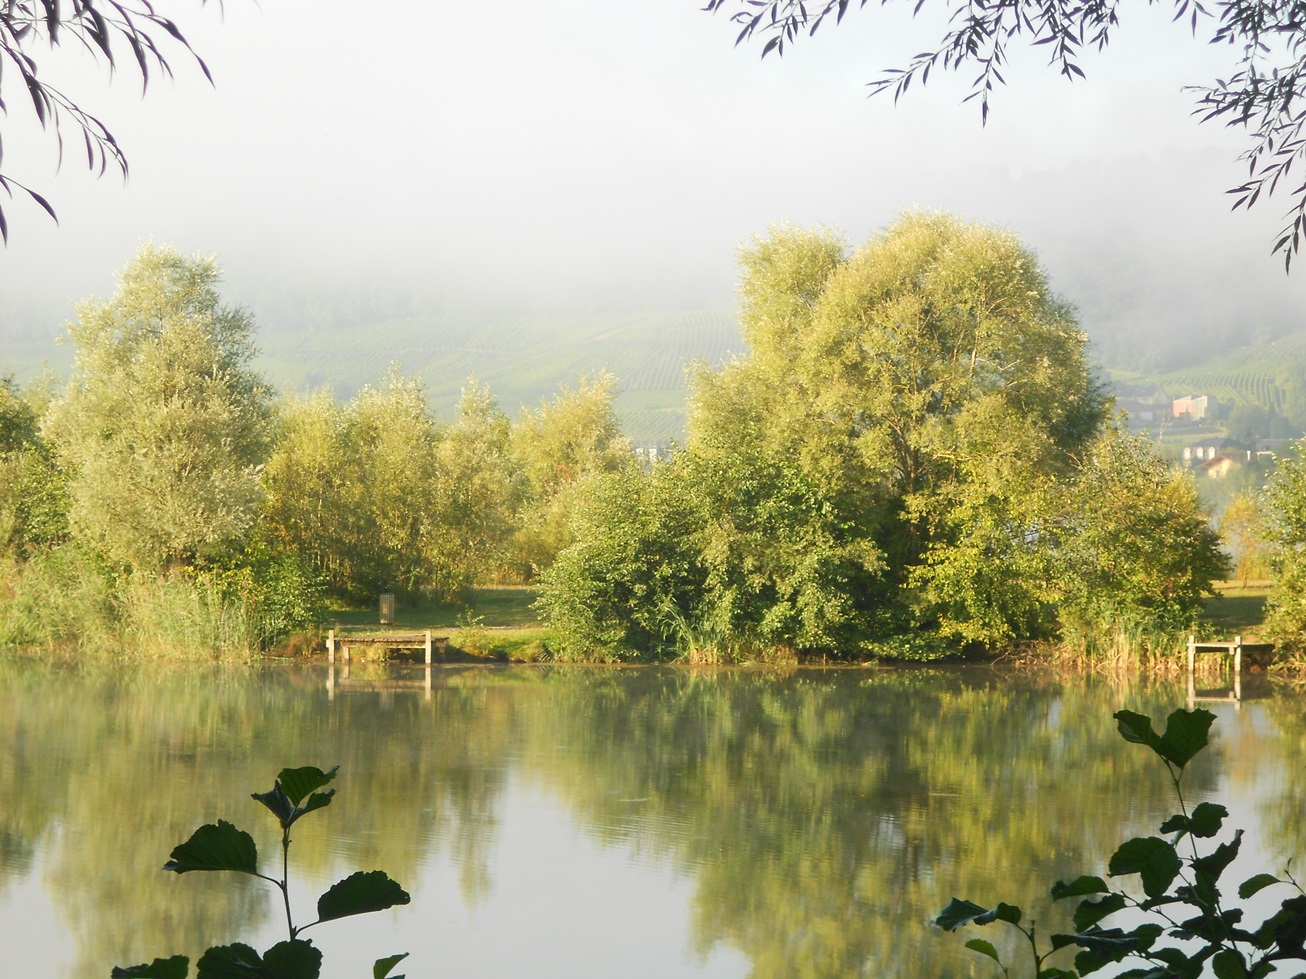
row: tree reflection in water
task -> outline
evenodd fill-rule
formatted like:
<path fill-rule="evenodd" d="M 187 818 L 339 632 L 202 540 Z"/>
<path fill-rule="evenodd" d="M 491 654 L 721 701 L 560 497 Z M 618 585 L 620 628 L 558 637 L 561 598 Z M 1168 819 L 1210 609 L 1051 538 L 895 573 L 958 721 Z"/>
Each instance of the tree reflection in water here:
<path fill-rule="evenodd" d="M 409 974 L 433 974 L 446 956 L 476 962 L 476 943 L 509 940 L 514 922 L 457 930 L 449 920 L 471 921 L 495 903 L 500 839 L 533 810 L 506 802 L 514 789 L 547 801 L 625 874 L 656 863 L 686 881 L 691 934 L 682 953 L 707 974 L 770 977 L 989 975 L 972 954 L 932 930 L 930 917 L 954 895 L 1013 901 L 1052 927 L 1059 920 L 1046 897 L 1051 881 L 1102 870 L 1105 858 L 1126 835 L 1151 828 L 1171 803 L 1166 786 L 1146 757 L 1119 747 L 1110 713 L 1121 707 L 1161 716 L 1183 701 L 1178 684 L 1119 686 L 1094 677 L 1059 680 L 986 670 L 872 670 L 438 669 L 428 700 L 419 668 L 412 686 L 328 694 L 320 668 L 89 673 L 0 659 L 0 911 L 18 917 L 14 885 L 38 873 L 75 951 L 67 976 L 107 975 L 109 965 L 241 938 L 271 916 L 265 891 L 232 880 L 217 888 L 159 873 L 160 859 L 196 825 L 222 815 L 254 833 L 263 853 L 276 846 L 254 811 L 240 815 L 243 791 L 285 765 L 341 765 L 353 805 L 324 810 L 322 831 L 296 835 L 301 864 L 316 886 L 344 866 L 379 866 L 411 886 L 415 903 L 394 938 L 413 951 Z M 1218 711 L 1213 748 L 1192 765 L 1193 799 L 1235 791 L 1234 826 L 1257 818 L 1278 864 L 1302 850 L 1303 803 L 1298 761 L 1306 735 L 1299 697 L 1285 696 Z M 602 923 L 578 921 L 575 932 L 535 938 L 558 947 L 521 949 L 522 974 L 542 975 L 541 961 L 570 961 L 570 975 L 586 976 L 585 929 Z M 566 905 L 569 868 L 540 853 L 537 905 Z M 42 961 L 8 920 L 25 963 Z M 443 921 L 440 948 L 429 942 L 432 920 Z M 630 947 L 631 975 L 646 955 Z M 457 870 L 448 882 L 432 868 L 442 864 Z"/>

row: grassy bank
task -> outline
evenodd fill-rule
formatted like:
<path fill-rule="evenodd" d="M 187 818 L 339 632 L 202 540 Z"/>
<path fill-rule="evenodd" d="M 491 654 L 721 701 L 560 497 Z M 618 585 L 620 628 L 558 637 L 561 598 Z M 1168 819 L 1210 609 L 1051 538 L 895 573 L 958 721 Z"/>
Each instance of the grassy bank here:
<path fill-rule="evenodd" d="M 503 586 L 471 588 L 463 608 L 424 601 L 414 605 L 396 607 L 394 625 L 381 626 L 378 607 L 330 609 L 330 626 L 339 631 L 362 633 L 389 629 L 421 631 L 427 629 L 447 637 L 450 657 L 480 660 L 529 662 L 551 658 L 548 649 L 549 630 L 542 625 L 533 606 L 536 591 L 528 587 Z M 322 651 L 320 644 L 314 652 Z"/>
<path fill-rule="evenodd" d="M 1260 640 L 1264 629 L 1266 601 L 1270 591 L 1270 583 L 1266 581 L 1252 581 L 1245 587 L 1239 581 L 1229 581 L 1216 584 L 1217 595 L 1206 600 L 1200 625 L 1208 629 L 1210 634 L 1199 637 L 1215 640 L 1228 639 L 1240 635 L 1249 640 Z"/>

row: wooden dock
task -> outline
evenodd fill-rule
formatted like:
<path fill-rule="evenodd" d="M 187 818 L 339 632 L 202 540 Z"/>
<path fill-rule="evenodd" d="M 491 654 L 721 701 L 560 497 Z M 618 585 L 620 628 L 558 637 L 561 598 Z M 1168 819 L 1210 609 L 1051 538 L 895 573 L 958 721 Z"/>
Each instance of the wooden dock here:
<path fill-rule="evenodd" d="M 449 637 L 434 635 L 429 629 L 418 632 L 398 632 L 336 635 L 336 629 L 330 629 L 326 641 L 329 663 L 335 664 L 337 648 L 342 651 L 344 661 L 349 662 L 351 647 L 370 647 L 386 649 L 423 649 L 425 656 L 425 663 L 429 666 L 432 662 L 433 651 L 437 650 L 443 659 Z"/>
<path fill-rule="evenodd" d="M 1273 652 L 1274 643 L 1245 643 L 1240 635 L 1229 641 L 1198 642 L 1194 635 L 1189 635 L 1187 645 L 1187 707 L 1192 710 L 1197 701 L 1231 701 L 1240 706 L 1242 698 L 1241 681 L 1243 653 Z M 1197 653 L 1218 652 L 1232 658 L 1232 686 L 1228 693 L 1217 696 L 1198 696 L 1195 684 L 1195 670 Z"/>

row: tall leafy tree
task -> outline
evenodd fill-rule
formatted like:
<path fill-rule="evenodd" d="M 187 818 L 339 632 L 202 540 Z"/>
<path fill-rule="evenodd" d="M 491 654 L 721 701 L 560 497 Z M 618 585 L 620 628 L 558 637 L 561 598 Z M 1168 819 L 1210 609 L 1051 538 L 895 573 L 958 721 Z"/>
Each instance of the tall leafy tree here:
<path fill-rule="evenodd" d="M 1231 555 L 1235 571 L 1245 589 L 1252 578 L 1263 571 L 1266 546 L 1265 534 L 1266 530 L 1264 513 L 1259 494 L 1254 489 L 1244 488 L 1235 493 L 1223 510 L 1219 522 L 1219 531 Z"/>
<path fill-rule="evenodd" d="M 1042 539 L 1048 563 L 1048 580 L 1057 603 L 1064 639 L 1087 652 L 1113 653 L 1144 645 L 1155 650 L 1178 631 L 1190 626 L 1202 609 L 1202 596 L 1212 593 L 1212 582 L 1226 577 L 1231 567 L 1208 514 L 1201 507 L 1192 474 L 1161 460 L 1143 438 L 1112 427 L 1089 446 L 1072 479 L 1056 486 L 1053 509 Z"/>
<path fill-rule="evenodd" d="M 851 253 L 835 233 L 780 227 L 742 251 L 741 322 L 751 352 L 716 371 L 696 372 L 686 448 L 645 484 L 624 482 L 625 503 L 593 507 L 546 582 L 546 605 L 578 635 L 616 635 L 625 646 L 665 641 L 644 611 L 627 612 L 640 628 L 617 630 L 619 595 L 649 596 L 693 646 L 713 645 L 718 656 L 752 656 L 762 649 L 931 656 L 1052 636 L 1069 621 L 1084 636 L 1145 616 L 1170 629 L 1188 617 L 1224 561 L 1190 480 L 1173 473 L 1142 444 L 1107 425 L 1108 403 L 1086 360 L 1084 336 L 1032 256 L 1013 235 L 942 214 L 910 213 Z M 658 542 L 639 518 L 651 499 L 676 501 L 676 549 Z M 585 630 L 576 625 L 591 608 L 606 611 Z"/>
<path fill-rule="evenodd" d="M 1281 459 L 1266 489 L 1266 537 L 1270 546 L 1273 584 L 1267 603 L 1266 630 L 1278 641 L 1298 651 L 1306 647 L 1306 467 L 1301 458 L 1302 445 L 1298 442 L 1298 456 Z"/>
<path fill-rule="evenodd" d="M 592 473 L 621 471 L 631 459 L 629 441 L 622 436 L 614 405 L 617 379 L 607 371 L 581 378 L 576 388 L 564 387 L 553 400 L 523 411 L 512 430 L 511 453 L 525 480 L 518 519 L 518 572 L 525 578 L 548 566 L 573 539 L 571 523 L 577 489 L 583 478 Z"/>
<path fill-rule="evenodd" d="M 526 492 L 526 483 L 511 453 L 511 424 L 492 396 L 489 388 L 472 379 L 463 387 L 454 422 L 444 429 L 436 451 L 438 474 L 434 490 L 434 523 L 428 545 L 440 592 L 454 599 L 475 583 L 504 577 L 512 560 L 517 511 Z"/>
<path fill-rule="evenodd" d="M 68 505 L 66 477 L 56 462 L 52 446 L 39 432 L 39 417 L 36 408 L 10 378 L 0 377 L 0 553 L 10 546 L 21 551 L 33 546 L 56 543 L 66 538 L 68 531 L 67 511 Z"/>
<path fill-rule="evenodd" d="M 830 541 L 864 569 L 834 588 L 856 596 L 848 621 L 871 633 L 923 624 L 954 640 L 996 645 L 1046 628 L 1031 562 L 1029 530 L 1036 487 L 1058 472 L 1064 473 L 1105 420 L 1105 400 L 1086 363 L 1085 339 L 1066 306 L 1050 292 L 1042 269 L 1014 235 L 940 213 L 909 213 L 850 255 L 834 233 L 781 227 L 743 250 L 740 319 L 751 354 L 716 373 L 701 372 L 691 414 L 688 452 L 749 471 L 743 460 L 762 459 L 801 471 L 838 530 Z M 758 545 L 777 535 L 777 526 L 759 526 Z"/>
<path fill-rule="evenodd" d="M 250 364 L 254 354 L 251 319 L 245 311 L 223 303 L 216 287 L 221 273 L 212 257 L 186 257 L 171 248 L 145 245 L 120 274 L 118 292 L 109 301 L 87 300 L 77 305 L 77 318 L 67 331 L 77 350 L 73 376 L 63 395 L 50 406 L 45 425 L 69 474 L 72 529 L 118 564 L 148 570 L 211 559 L 245 535 L 256 516 L 261 497 L 258 473 L 269 452 L 272 391 Z"/>

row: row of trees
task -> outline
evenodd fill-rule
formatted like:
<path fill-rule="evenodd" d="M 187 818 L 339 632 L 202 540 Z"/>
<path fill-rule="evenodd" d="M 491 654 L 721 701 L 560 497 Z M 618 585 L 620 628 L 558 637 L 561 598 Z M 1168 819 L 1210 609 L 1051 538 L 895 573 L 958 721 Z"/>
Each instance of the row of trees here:
<path fill-rule="evenodd" d="M 0 547 L 9 594 L 60 554 L 60 581 L 169 581 L 200 583 L 260 618 L 270 639 L 317 619 L 326 595 L 367 602 L 380 590 L 456 601 L 474 582 L 537 581 L 560 656 L 650 658 L 685 652 L 713 660 L 803 654 L 924 658 L 1056 638 L 1089 654 L 1141 649 L 1190 624 L 1229 563 L 1187 473 L 1171 468 L 1113 418 L 1069 308 L 1051 293 L 1039 264 L 1013 235 L 941 214 L 911 213 L 852 252 L 835 232 L 779 227 L 742 251 L 741 320 L 750 353 L 717 370 L 695 369 L 687 444 L 668 461 L 641 466 L 618 431 L 610 375 L 591 379 L 511 422 L 484 387 L 470 381 L 450 423 L 435 418 L 421 384 L 394 371 L 344 404 L 326 392 L 279 399 L 254 369 L 250 316 L 220 299 L 214 262 L 146 246 L 124 272 L 115 297 L 77 306 L 75 371 L 64 390 L 22 392 L 0 383 Z M 1272 494 L 1285 584 L 1306 538 L 1291 515 L 1306 508 L 1306 475 L 1288 463 Z M 1280 597 L 1277 623 L 1306 614 Z"/>
<path fill-rule="evenodd" d="M 676 459 L 650 474 L 628 471 L 596 478 L 578 511 L 575 541 L 543 576 L 543 604 L 571 650 L 614 649 L 621 655 L 657 655 L 672 647 L 695 648 L 704 656 L 749 656 L 771 649 L 926 656 L 1058 636 L 1086 650 L 1132 646 L 1188 623 L 1227 563 L 1189 477 L 1172 469 L 1109 417 L 1109 403 L 1086 361 L 1085 341 L 1068 307 L 1053 296 L 1036 261 L 1013 235 L 938 214 L 914 213 L 853 252 L 834 232 L 780 227 L 742 252 L 741 322 L 751 354 L 695 378 L 688 443 Z"/>
<path fill-rule="evenodd" d="M 125 269 L 113 299 L 81 303 L 69 332 L 77 353 L 67 388 L 53 394 L 19 393 L 11 382 L 0 385 L 0 488 L 0 550 L 22 559 L 60 548 L 81 548 L 89 566 L 112 579 L 167 578 L 206 582 L 275 623 L 274 634 L 312 621 L 324 593 L 355 599 L 373 598 L 377 592 L 432 593 L 452 601 L 477 580 L 526 580 L 567 543 L 574 486 L 586 473 L 617 468 L 632 458 L 613 413 L 614 378 L 592 377 L 511 423 L 482 385 L 468 383 L 452 424 L 437 422 L 421 384 L 394 371 L 344 405 L 326 393 L 279 399 L 253 367 L 252 323 L 247 313 L 220 300 L 215 262 L 147 245 Z M 10 586 L 31 562 L 11 563 Z"/>

